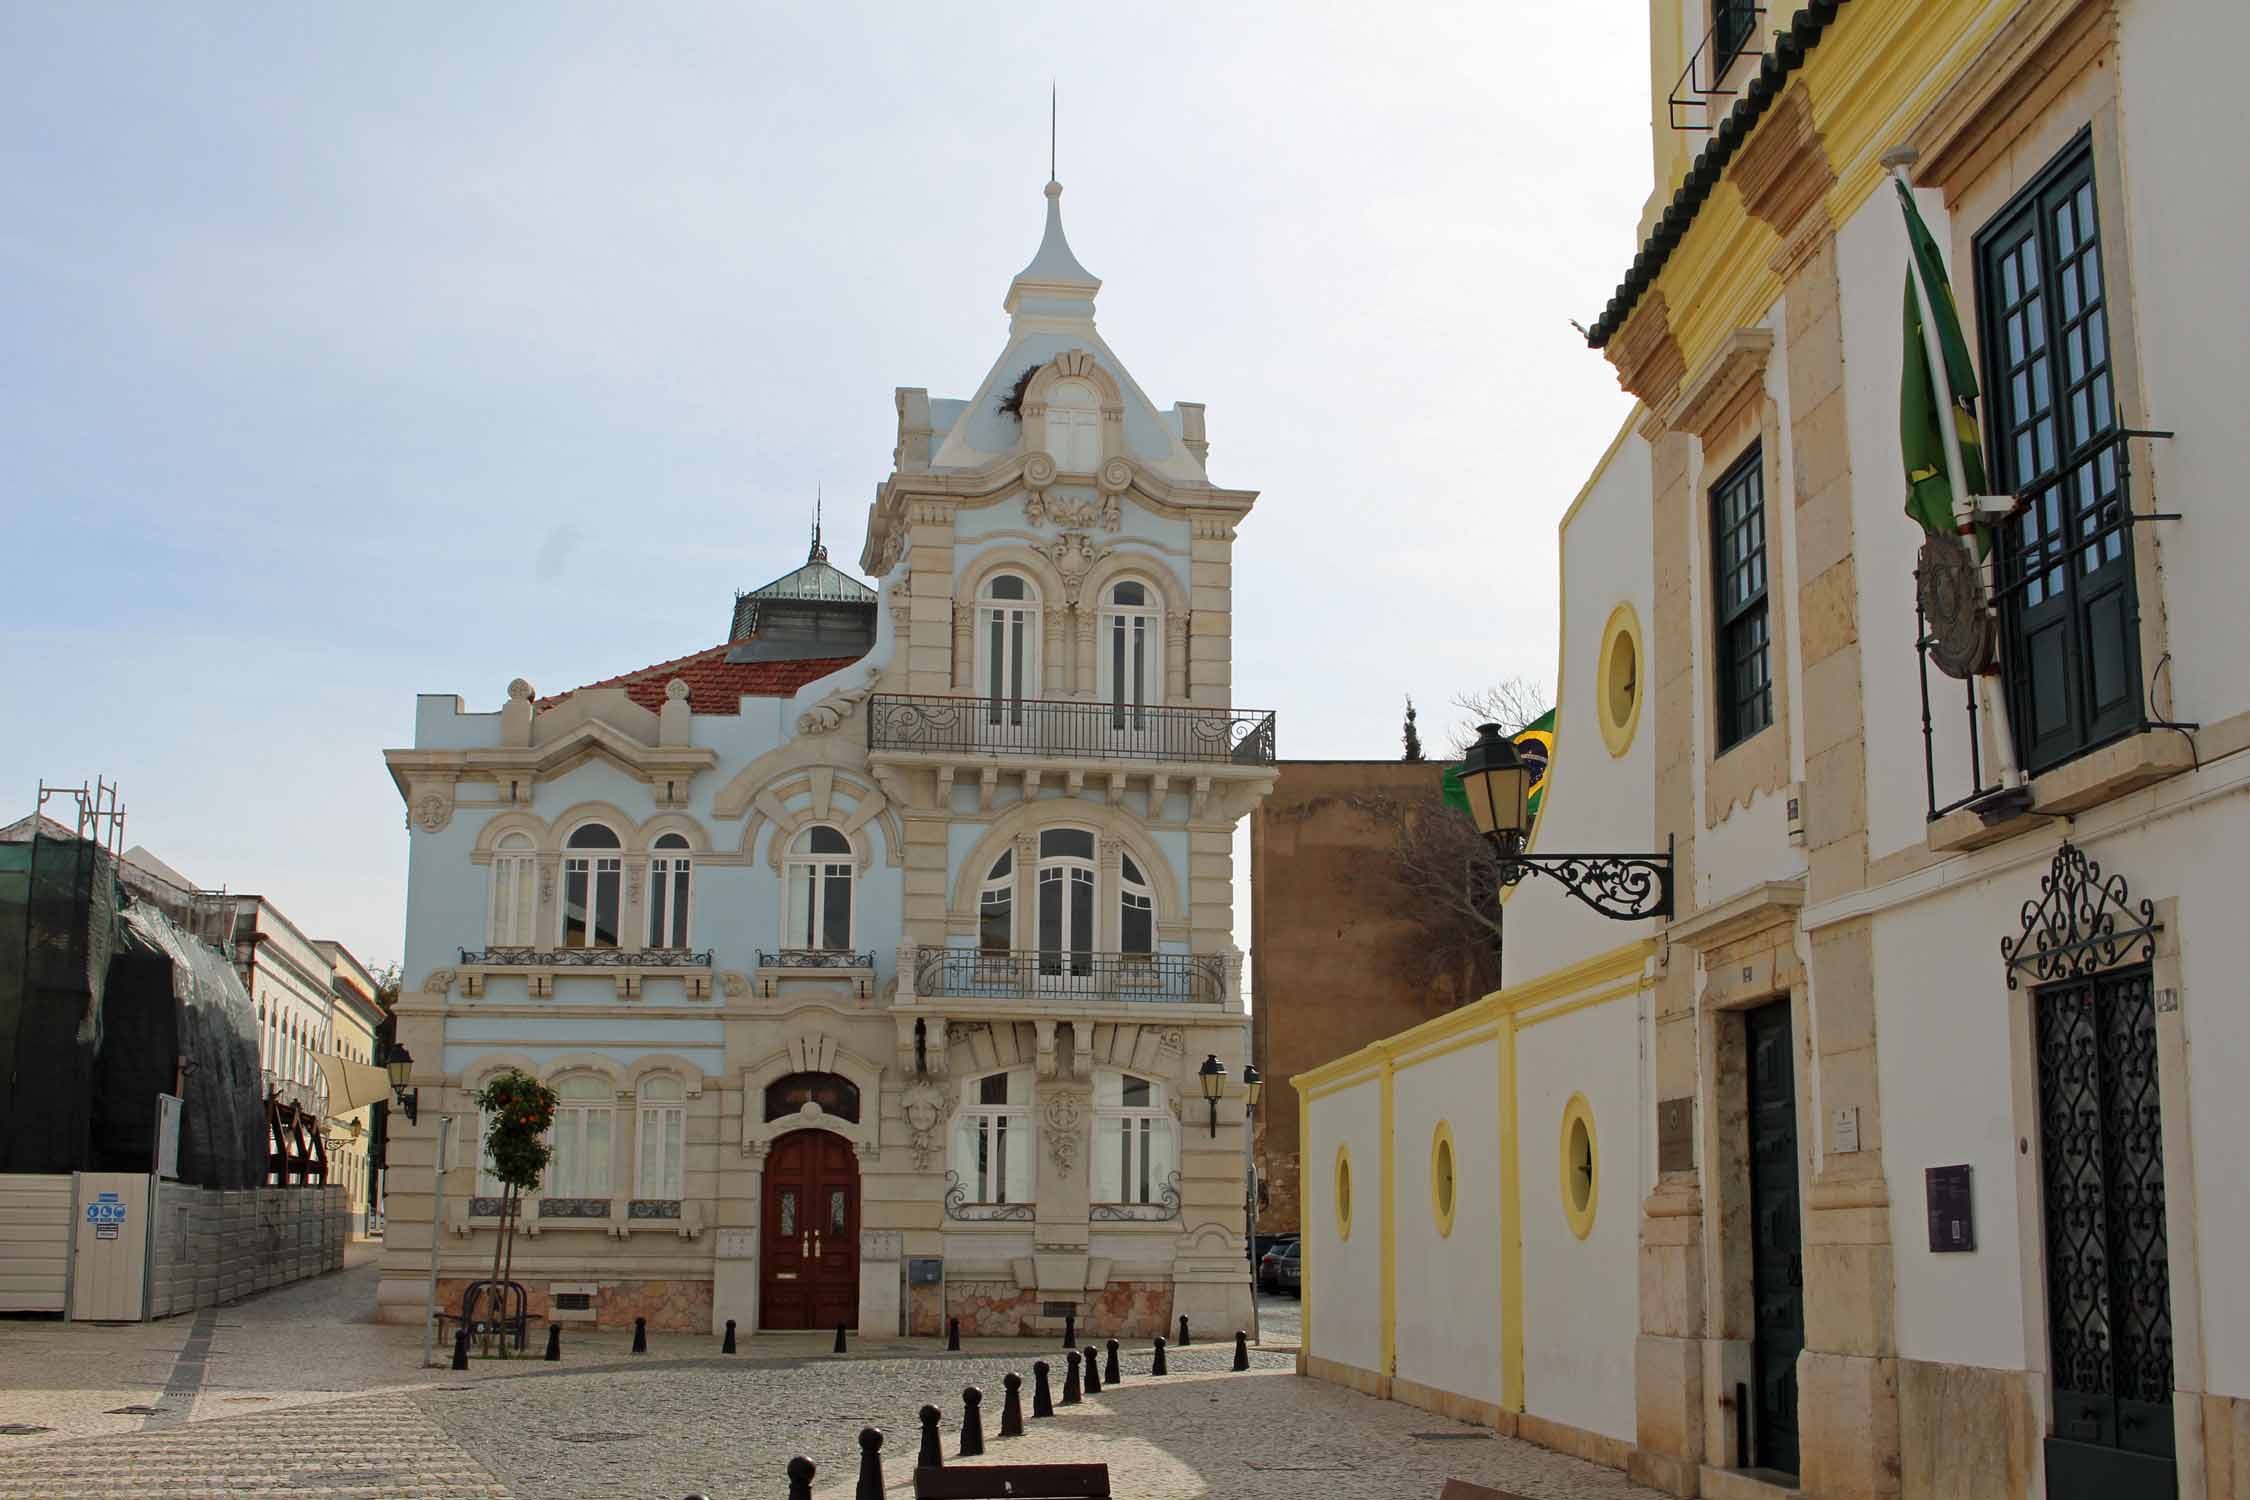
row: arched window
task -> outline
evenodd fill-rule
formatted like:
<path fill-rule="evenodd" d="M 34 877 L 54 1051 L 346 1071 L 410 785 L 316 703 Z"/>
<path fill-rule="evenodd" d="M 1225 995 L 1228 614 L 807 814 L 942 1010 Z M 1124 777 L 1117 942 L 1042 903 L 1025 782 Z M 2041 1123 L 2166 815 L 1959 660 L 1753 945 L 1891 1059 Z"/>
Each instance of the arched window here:
<path fill-rule="evenodd" d="M 567 838 L 564 865 L 564 898 L 561 916 L 561 943 L 564 948 L 619 948 L 622 874 L 622 846 L 617 834 L 605 825 L 589 822 L 578 827 Z"/>
<path fill-rule="evenodd" d="M 1005 954 L 1014 948 L 1013 906 L 1014 880 L 1012 851 L 1002 853 L 992 867 L 980 888 L 978 915 L 979 949 L 986 954 Z"/>
<path fill-rule="evenodd" d="M 1075 828 L 1047 828 L 1039 834 L 1039 865 L 1037 873 L 1037 908 L 1039 963 L 1042 975 L 1084 978 L 1093 974 L 1092 954 L 1095 935 L 1095 839 L 1092 831 Z"/>
<path fill-rule="evenodd" d="M 1093 1202 L 1145 1204 L 1162 1202 L 1176 1165 L 1174 1127 L 1160 1083 L 1138 1075 L 1116 1071 L 1096 1073 L 1091 1191 Z"/>
<path fill-rule="evenodd" d="M 1155 921 L 1152 891 L 1139 866 L 1129 854 L 1120 853 L 1120 950 L 1127 955 L 1148 955 L 1154 952 Z"/>
<path fill-rule="evenodd" d="M 791 844 L 785 871 L 788 894 L 787 924 L 782 943 L 787 948 L 845 950 L 852 947 L 854 862 L 852 846 L 843 833 L 827 825 L 815 825 L 801 832 Z"/>
<path fill-rule="evenodd" d="M 686 837 L 677 833 L 666 833 L 655 839 L 649 873 L 649 915 L 647 945 L 652 948 L 687 948 L 688 942 L 691 887 L 691 864 Z"/>
<path fill-rule="evenodd" d="M 536 946 L 535 921 L 535 856 L 532 838 L 520 831 L 503 835 L 495 844 L 491 872 L 491 890 L 489 920 L 489 945 L 499 947 Z"/>
<path fill-rule="evenodd" d="M 1148 584 L 1123 578 L 1102 591 L 1097 651 L 1099 691 L 1111 707 L 1112 729 L 1143 729 L 1148 723 L 1147 706 L 1162 702 L 1164 690 L 1163 633 L 1160 598 Z"/>
<path fill-rule="evenodd" d="M 653 1076 L 644 1080 L 639 1088 L 638 1164 L 634 1197 L 649 1200 L 677 1200 L 682 1197 L 686 1100 L 685 1086 L 677 1077 Z"/>
<path fill-rule="evenodd" d="M 611 1150 L 614 1092 L 607 1080 L 589 1074 L 566 1078 L 555 1086 L 560 1097 L 551 1136 L 554 1155 L 543 1180 L 542 1191 L 546 1196 L 568 1198 L 607 1198 L 611 1191 Z"/>
<path fill-rule="evenodd" d="M 966 1081 L 953 1135 L 952 1170 L 970 1203 L 1028 1203 L 1033 1201 L 1033 1147 L 1029 1106 L 1032 1083 L 1026 1070 L 990 1074 Z"/>
<path fill-rule="evenodd" d="M 1039 596 L 1028 580 L 1014 573 L 999 573 L 988 579 L 980 592 L 978 615 L 976 693 L 987 700 L 987 721 L 991 724 L 1023 724 L 1022 702 L 1028 691 L 1035 698 L 1039 690 Z"/>
<path fill-rule="evenodd" d="M 1046 439 L 1048 451 L 1060 473 L 1093 474 L 1102 466 L 1101 419 L 1098 394 L 1089 382 L 1079 379 L 1065 379 L 1050 387 L 1046 399 Z"/>

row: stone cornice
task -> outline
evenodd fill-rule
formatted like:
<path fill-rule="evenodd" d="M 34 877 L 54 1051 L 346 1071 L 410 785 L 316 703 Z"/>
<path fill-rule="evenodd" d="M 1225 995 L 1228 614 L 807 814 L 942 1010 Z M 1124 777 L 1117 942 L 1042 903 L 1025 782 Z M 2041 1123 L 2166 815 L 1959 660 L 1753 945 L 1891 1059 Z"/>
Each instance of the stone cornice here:
<path fill-rule="evenodd" d="M 1738 155 L 1732 171 L 1747 213 L 1769 225 L 1784 242 L 1769 264 L 1784 280 L 1832 230 L 1824 198 L 1837 179 L 1814 119 L 1808 85 L 1801 81 L 1789 87 Z"/>
<path fill-rule="evenodd" d="M 2009 147 L 2016 132 L 2000 127 L 2008 117 L 2069 84 L 2084 62 L 2112 43 L 2116 21 L 2114 0 L 2031 0 L 2016 11 L 1926 112 L 1904 143 L 1920 153 L 1914 174 L 1919 183 L 1942 188 L 1950 205 L 1963 184 L 1972 180 Z"/>
<path fill-rule="evenodd" d="M 1760 383 L 1775 340 L 1769 329 L 1749 328 L 1736 330 L 1691 378 L 1681 383 L 1674 399 L 1661 410 L 1666 429 L 1692 433 L 1706 441 L 1731 418 L 1741 397 Z"/>
<path fill-rule="evenodd" d="M 706 747 L 645 745 L 606 725 L 592 721 L 546 745 L 523 747 L 482 747 L 454 750 L 389 749 L 383 755 L 402 798 L 410 798 L 416 785 L 457 785 L 463 782 L 545 781 L 559 776 L 593 758 L 604 758 L 645 784 L 674 783 L 684 786 L 696 773 L 714 768 L 719 758 L 716 750 Z"/>
<path fill-rule="evenodd" d="M 1685 372 L 1684 357 L 1670 325 L 1667 299 L 1661 289 L 1652 289 L 1637 305 L 1615 337 L 1608 342 L 1603 351 L 1616 369 L 1621 387 L 1654 409 L 1668 404 Z"/>
<path fill-rule="evenodd" d="M 1803 880 L 1761 882 L 1672 924 L 1665 932 L 1671 941 L 1683 947 L 1706 951 L 1753 935 L 1770 928 L 1791 929 L 1804 902 L 1805 888 Z"/>

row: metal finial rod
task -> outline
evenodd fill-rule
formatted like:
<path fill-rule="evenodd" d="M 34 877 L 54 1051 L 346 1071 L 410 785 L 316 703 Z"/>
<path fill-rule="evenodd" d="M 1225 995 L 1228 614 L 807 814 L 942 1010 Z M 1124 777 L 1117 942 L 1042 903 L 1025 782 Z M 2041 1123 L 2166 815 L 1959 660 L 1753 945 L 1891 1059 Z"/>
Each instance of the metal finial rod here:
<path fill-rule="evenodd" d="M 1059 110 L 1059 85 L 1051 79 L 1050 118 L 1050 181 L 1057 180 L 1057 149 Z"/>

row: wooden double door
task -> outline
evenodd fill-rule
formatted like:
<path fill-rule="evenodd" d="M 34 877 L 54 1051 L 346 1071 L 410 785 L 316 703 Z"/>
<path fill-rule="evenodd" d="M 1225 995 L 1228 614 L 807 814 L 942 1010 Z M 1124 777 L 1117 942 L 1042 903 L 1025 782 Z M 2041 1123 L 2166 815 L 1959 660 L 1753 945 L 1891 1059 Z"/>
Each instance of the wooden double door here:
<path fill-rule="evenodd" d="M 822 1130 L 803 1130 L 781 1137 L 769 1152 L 764 1180 L 761 1256 L 761 1327 L 772 1330 L 856 1327 L 858 1307 L 859 1175 L 853 1148 L 846 1140 Z"/>
<path fill-rule="evenodd" d="M 1754 1430 L 1751 1461 L 1755 1467 L 1790 1474 L 1800 1472 L 1797 1361 L 1804 1344 L 1804 1321 L 1798 1143 L 1790 1003 L 1782 1000 L 1745 1013 L 1748 1066 L 1750 1147 L 1749 1168 L 1752 1227 Z"/>

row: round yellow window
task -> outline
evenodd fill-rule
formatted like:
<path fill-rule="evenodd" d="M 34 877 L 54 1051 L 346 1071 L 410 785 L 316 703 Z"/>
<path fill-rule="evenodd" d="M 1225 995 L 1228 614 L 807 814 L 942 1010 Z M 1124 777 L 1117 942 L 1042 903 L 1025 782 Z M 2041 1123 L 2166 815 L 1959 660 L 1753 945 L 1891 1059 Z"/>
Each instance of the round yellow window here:
<path fill-rule="evenodd" d="M 1560 1147 L 1561 1191 L 1566 1217 L 1574 1234 L 1582 1239 L 1588 1236 L 1593 1225 L 1598 1199 L 1599 1158 L 1597 1140 L 1590 1108 L 1582 1095 L 1573 1095 L 1564 1110 Z"/>
<path fill-rule="evenodd" d="M 1351 1231 L 1352 1215 L 1352 1190 L 1350 1158 L 1346 1147 L 1339 1146 L 1335 1162 L 1334 1183 L 1334 1209 L 1339 1240 L 1348 1240 Z"/>
<path fill-rule="evenodd" d="M 1629 748 L 1635 733 L 1642 698 L 1643 668 L 1640 626 L 1631 604 L 1622 602 L 1614 609 L 1604 627 L 1596 676 L 1597 717 L 1607 749 L 1614 756 L 1622 756 Z"/>
<path fill-rule="evenodd" d="M 1448 1123 L 1441 1121 L 1436 1127 L 1432 1141 L 1430 1176 L 1434 1220 L 1441 1237 L 1448 1237 L 1454 1222 L 1456 1183 L 1454 1144 Z"/>

